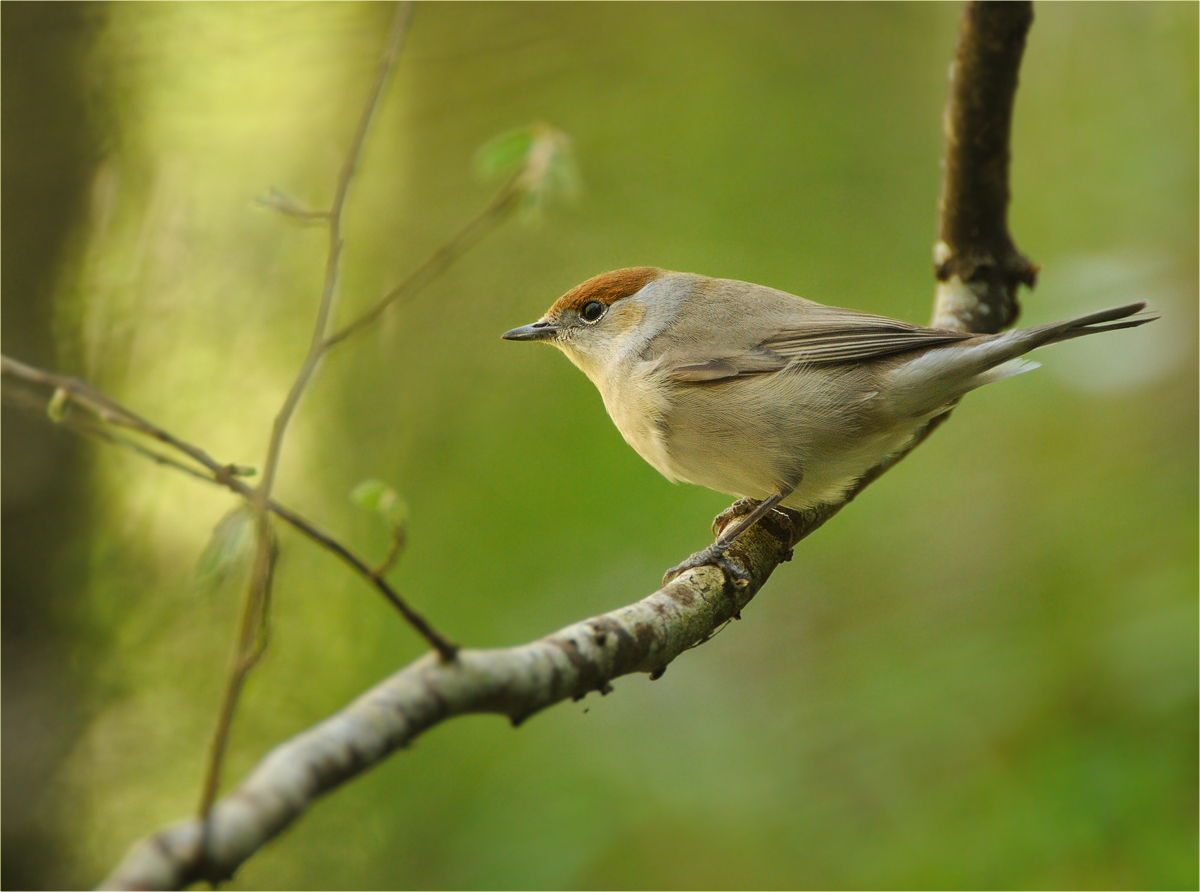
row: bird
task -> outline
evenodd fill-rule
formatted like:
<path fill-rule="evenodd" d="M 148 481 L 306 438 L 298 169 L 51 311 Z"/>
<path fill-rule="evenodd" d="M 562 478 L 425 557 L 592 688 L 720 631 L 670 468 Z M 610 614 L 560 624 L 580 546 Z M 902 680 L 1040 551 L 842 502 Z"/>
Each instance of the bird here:
<path fill-rule="evenodd" d="M 708 547 L 667 571 L 664 582 L 690 568 L 716 563 L 740 587 L 749 575 L 724 555 L 734 540 L 775 507 L 803 510 L 841 501 L 869 471 L 910 448 L 932 421 L 948 412 L 970 390 L 1039 366 L 1021 357 L 1035 348 L 1085 335 L 1139 326 L 1158 317 L 1134 316 L 1147 306 L 1139 301 L 1057 322 L 990 335 L 930 328 L 859 311 L 828 306 L 759 284 L 638 266 L 599 274 L 567 291 L 535 322 L 503 333 L 504 340 L 545 342 L 559 348 L 595 385 L 612 420 L 627 443 L 669 481 L 691 483 L 756 503 Z"/>

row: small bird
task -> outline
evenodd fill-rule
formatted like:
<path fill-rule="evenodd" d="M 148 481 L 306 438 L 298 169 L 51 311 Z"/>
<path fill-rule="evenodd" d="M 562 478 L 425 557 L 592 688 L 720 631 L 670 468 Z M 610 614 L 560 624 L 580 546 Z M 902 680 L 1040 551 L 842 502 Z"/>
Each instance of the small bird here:
<path fill-rule="evenodd" d="M 628 444 L 664 476 L 759 502 L 756 507 L 727 528 L 713 544 L 667 572 L 666 579 L 693 567 L 716 563 L 738 584 L 745 584 L 746 573 L 724 557 L 729 544 L 775 506 L 802 510 L 838 500 L 881 461 L 905 451 L 933 419 L 949 411 L 967 391 L 1038 366 L 1019 357 L 1038 347 L 1084 335 L 1142 325 L 1155 317 L 1129 318 L 1147 305 L 1137 302 L 1056 323 L 997 334 L 975 334 L 927 328 L 881 316 L 826 306 L 776 289 L 734 280 L 641 267 L 606 272 L 582 283 L 559 298 L 537 322 L 505 332 L 503 339 L 549 342 L 560 349 L 598 387 L 608 413 Z"/>

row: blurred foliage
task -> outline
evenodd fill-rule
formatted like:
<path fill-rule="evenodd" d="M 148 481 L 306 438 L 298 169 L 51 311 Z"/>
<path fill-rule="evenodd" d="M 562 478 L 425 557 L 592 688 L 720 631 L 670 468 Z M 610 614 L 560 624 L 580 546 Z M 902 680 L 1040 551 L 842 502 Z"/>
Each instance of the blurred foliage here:
<path fill-rule="evenodd" d="M 539 218 L 557 199 L 575 200 L 580 196 L 581 184 L 573 146 L 569 136 L 543 122 L 501 134 L 480 147 L 474 158 L 475 171 L 484 179 L 495 179 L 501 176 L 517 176 L 522 195 L 522 211 L 526 220 Z"/>
<path fill-rule="evenodd" d="M 217 524 L 197 563 L 196 572 L 201 580 L 218 584 L 226 579 L 241 564 L 247 564 L 253 552 L 255 515 L 250 507 L 244 503 L 228 512 Z"/>
<path fill-rule="evenodd" d="M 351 502 L 366 510 L 375 513 L 392 529 L 402 527 L 407 523 L 409 515 L 409 507 L 394 489 L 380 480 L 370 479 L 359 483 L 350 493 Z"/>
<path fill-rule="evenodd" d="M 1197 884 L 1197 6 L 1147 3 L 1039 5 L 1014 116 L 1012 227 L 1019 246 L 1044 267 L 1022 321 L 1040 322 L 1143 297 L 1164 317 L 1152 327 L 1061 345 L 1037 357 L 1046 367 L 974 394 L 932 439 L 799 549 L 737 623 L 656 681 L 622 679 L 611 697 L 556 707 L 515 731 L 497 717 L 455 720 L 322 803 L 239 873 L 232 888 L 1195 888 Z M 959 11 L 953 4 L 421 4 L 349 199 L 340 320 L 368 306 L 483 206 L 492 189 L 470 174 L 478 146 L 536 120 L 570 133 L 585 190 L 581 201 L 492 235 L 412 303 L 332 353 L 302 402 L 283 453 L 277 496 L 368 554 L 385 554 L 392 531 L 344 496 L 363 479 L 391 480 L 412 510 L 398 586 L 437 625 L 466 646 L 512 646 L 652 591 L 662 570 L 703 544 L 724 496 L 664 482 L 621 441 L 592 386 L 554 351 L 499 341 L 579 281 L 605 269 L 648 264 L 760 282 L 827 302 L 919 321 L 928 318 L 944 95 Z M 78 127 L 60 133 L 91 166 L 85 200 L 53 205 L 73 236 L 45 262 L 42 280 L 53 284 L 56 362 L 226 462 L 260 463 L 273 417 L 305 353 L 321 284 L 326 234 L 255 207 L 273 187 L 298 209 L 326 207 L 392 11 L 382 4 L 121 4 L 5 18 L 5 45 L 54 49 L 87 105 Z M 38 529 L 76 559 L 58 566 L 53 652 L 82 689 L 47 695 L 40 672 L 6 674 L 5 779 L 37 757 L 54 768 L 36 796 L 5 802 L 5 835 L 39 827 L 48 850 L 4 884 L 76 887 L 95 883 L 135 839 L 193 810 L 237 609 L 235 590 L 197 598 L 192 574 L 231 497 L 131 456 L 88 443 L 88 476 Z M 227 765 L 231 783 L 268 750 L 423 652 L 417 637 L 337 561 L 283 529 L 271 649 L 247 686 Z M 35 459 L 5 444 L 5 622 L 44 598 L 46 551 L 14 549 L 9 497 Z M 5 170 L 43 121 L 19 110 L 54 101 L 55 80 L 26 74 L 21 107 L 9 101 L 10 70 L 29 55 L 5 60 Z M 5 250 L 5 350 L 48 362 L 12 314 L 47 313 L 50 289 L 13 288 Z M 7 236 L 46 212 L 45 195 L 6 188 Z M 71 14 L 92 24 L 64 42 Z M 502 167 L 504 141 L 479 157 Z"/>

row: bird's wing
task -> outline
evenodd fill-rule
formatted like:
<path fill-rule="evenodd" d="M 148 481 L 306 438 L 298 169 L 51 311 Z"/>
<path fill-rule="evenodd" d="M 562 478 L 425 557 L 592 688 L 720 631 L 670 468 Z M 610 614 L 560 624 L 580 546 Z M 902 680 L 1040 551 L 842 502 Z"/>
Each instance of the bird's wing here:
<path fill-rule="evenodd" d="M 765 339 L 760 347 L 786 357 L 792 362 L 811 364 L 826 364 L 867 360 L 910 350 L 923 349 L 969 339 L 975 335 L 955 331 L 932 329 L 880 316 L 841 310 L 833 313 L 812 314 L 802 325 L 783 328 Z"/>
<path fill-rule="evenodd" d="M 802 318 L 782 319 L 768 331 L 760 331 L 744 348 L 725 355 L 709 358 L 681 355 L 664 357 L 669 378 L 679 382 L 706 382 L 774 372 L 793 365 L 827 365 L 865 361 L 913 350 L 927 349 L 976 337 L 965 333 L 927 328 L 879 316 L 810 304 Z"/>

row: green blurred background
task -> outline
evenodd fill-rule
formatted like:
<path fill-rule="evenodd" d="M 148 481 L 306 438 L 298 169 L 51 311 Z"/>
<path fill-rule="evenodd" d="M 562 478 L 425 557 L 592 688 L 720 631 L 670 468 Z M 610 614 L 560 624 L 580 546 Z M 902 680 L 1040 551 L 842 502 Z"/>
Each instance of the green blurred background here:
<path fill-rule="evenodd" d="M 241 870 L 232 888 L 1197 888 L 1197 5 L 1142 3 L 1038 5 L 1015 107 L 1011 224 L 1019 245 L 1044 268 L 1022 322 L 1037 323 L 1138 298 L 1152 301 L 1161 323 L 1044 351 L 1042 369 L 973 394 L 933 438 L 799 549 L 732 628 L 677 662 L 660 682 L 624 678 L 613 695 L 555 707 L 515 731 L 496 716 L 455 720 L 325 800 Z M 332 354 L 302 403 L 283 456 L 277 495 L 372 556 L 387 550 L 387 531 L 346 497 L 364 477 L 391 482 L 411 506 L 410 547 L 392 578 L 435 623 L 469 647 L 515 645 L 651 592 L 663 569 L 708 542 L 708 521 L 729 499 L 663 480 L 621 441 L 592 386 L 555 351 L 499 340 L 580 280 L 615 267 L 647 264 L 759 282 L 831 303 L 923 322 L 930 313 L 943 102 L 959 12 L 957 4 L 506 4 L 420 4 L 347 210 L 342 319 L 366 306 L 478 211 L 496 187 L 472 177 L 472 153 L 495 134 L 542 119 L 572 135 L 584 191 L 537 222 L 506 224 L 407 307 Z M 325 237 L 254 205 L 272 185 L 315 207 L 326 206 L 392 11 L 378 4 L 3 4 L 3 350 L 16 357 L 85 376 L 137 410 L 224 460 L 260 466 L 272 418 L 303 356 L 320 287 Z M 199 579 L 196 564 L 230 496 L 5 407 L 4 423 L 3 886 L 85 886 L 97 882 L 135 839 L 194 810 L 241 589 Z M 423 651 L 415 635 L 334 559 L 284 530 L 270 651 L 250 682 L 234 730 L 227 779 Z"/>

